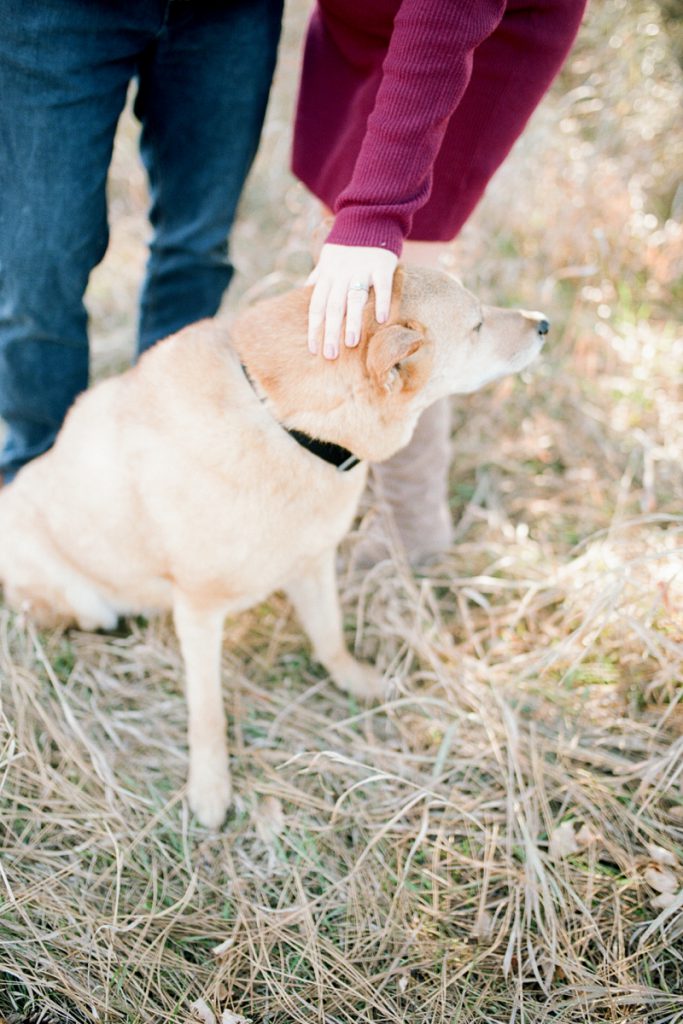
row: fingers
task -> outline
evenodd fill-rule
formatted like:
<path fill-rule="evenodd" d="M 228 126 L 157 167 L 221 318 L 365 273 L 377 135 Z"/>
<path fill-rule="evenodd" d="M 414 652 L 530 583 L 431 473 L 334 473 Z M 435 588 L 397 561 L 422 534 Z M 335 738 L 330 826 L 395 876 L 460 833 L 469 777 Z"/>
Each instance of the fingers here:
<path fill-rule="evenodd" d="M 375 293 L 375 316 L 378 323 L 382 324 L 388 320 L 391 301 L 393 278 L 393 268 L 389 269 L 382 268 L 373 274 L 373 282 Z"/>
<path fill-rule="evenodd" d="M 322 327 L 325 321 L 328 291 L 325 285 L 325 282 L 317 281 L 314 287 L 309 307 L 308 328 L 308 346 L 309 350 L 312 354 L 316 354 L 318 350 L 318 341 Z"/>
<path fill-rule="evenodd" d="M 308 348 L 313 355 L 318 352 L 321 333 L 323 344 L 323 354 L 325 358 L 334 359 L 338 357 L 343 324 L 346 319 L 344 340 L 347 347 L 354 347 L 360 340 L 363 310 L 368 298 L 368 288 L 355 288 L 345 292 L 339 284 L 326 291 L 325 282 L 319 281 L 314 288 L 309 309 L 308 332 Z"/>
<path fill-rule="evenodd" d="M 393 277 L 398 258 L 394 253 L 380 248 L 326 244 L 322 250 L 319 262 L 306 283 L 314 286 L 309 307 L 308 332 L 308 348 L 311 353 L 316 354 L 322 346 L 324 358 L 335 359 L 339 354 L 343 326 L 345 321 L 343 340 L 346 347 L 354 347 L 360 342 L 363 310 L 368 299 L 370 284 L 374 285 L 376 316 L 379 322 L 385 322 L 389 315 Z"/>
<path fill-rule="evenodd" d="M 347 294 L 346 313 L 346 323 L 344 340 L 346 347 L 355 347 L 358 343 L 360 339 L 362 326 L 362 316 L 369 294 L 367 287 L 355 287 L 350 289 Z"/>
<path fill-rule="evenodd" d="M 335 285 L 329 294 L 326 307 L 323 350 L 324 358 L 335 359 L 339 354 L 339 347 L 343 320 L 346 312 L 346 292 L 344 286 Z"/>

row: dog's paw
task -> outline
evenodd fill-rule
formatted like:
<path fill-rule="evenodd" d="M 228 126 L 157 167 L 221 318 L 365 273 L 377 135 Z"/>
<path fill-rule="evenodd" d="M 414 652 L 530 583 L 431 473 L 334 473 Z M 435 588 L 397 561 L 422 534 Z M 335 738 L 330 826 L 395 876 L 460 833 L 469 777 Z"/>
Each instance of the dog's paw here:
<path fill-rule="evenodd" d="M 351 694 L 363 702 L 371 702 L 384 699 L 386 691 L 386 682 L 381 674 L 372 666 L 358 661 L 349 655 L 343 661 L 330 667 L 330 671 L 335 684 L 341 689 Z"/>
<path fill-rule="evenodd" d="M 203 770 L 191 771 L 188 786 L 188 797 L 190 807 L 200 823 L 207 828 L 216 829 L 222 825 L 232 800 L 232 788 L 230 774 L 228 770 L 219 771 L 210 767 Z"/>

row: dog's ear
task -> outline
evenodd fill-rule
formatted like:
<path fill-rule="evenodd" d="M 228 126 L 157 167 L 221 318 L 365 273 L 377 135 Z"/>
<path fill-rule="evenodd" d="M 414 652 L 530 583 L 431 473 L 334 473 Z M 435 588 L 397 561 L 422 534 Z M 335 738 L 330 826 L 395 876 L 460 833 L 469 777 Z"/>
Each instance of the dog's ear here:
<path fill-rule="evenodd" d="M 367 352 L 367 367 L 369 376 L 375 385 L 386 391 L 400 390 L 409 385 L 427 346 L 424 326 L 413 321 L 403 323 L 394 323 L 377 329 L 369 340 Z"/>

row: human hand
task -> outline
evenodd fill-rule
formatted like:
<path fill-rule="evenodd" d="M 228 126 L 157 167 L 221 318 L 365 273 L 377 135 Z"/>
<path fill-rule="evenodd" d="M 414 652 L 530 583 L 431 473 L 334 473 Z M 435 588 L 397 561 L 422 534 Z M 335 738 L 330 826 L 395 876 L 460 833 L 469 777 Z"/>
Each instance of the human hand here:
<path fill-rule="evenodd" d="M 327 243 L 323 246 L 317 265 L 306 282 L 314 285 L 309 309 L 308 340 L 309 351 L 314 354 L 318 352 L 320 332 L 323 331 L 323 355 L 330 360 L 339 355 L 342 323 L 346 316 L 344 343 L 349 348 L 358 344 L 361 334 L 362 314 L 372 285 L 375 292 L 375 315 L 378 322 L 383 323 L 388 319 L 391 300 L 393 276 L 398 260 L 393 252 L 377 247 L 336 245 Z"/>

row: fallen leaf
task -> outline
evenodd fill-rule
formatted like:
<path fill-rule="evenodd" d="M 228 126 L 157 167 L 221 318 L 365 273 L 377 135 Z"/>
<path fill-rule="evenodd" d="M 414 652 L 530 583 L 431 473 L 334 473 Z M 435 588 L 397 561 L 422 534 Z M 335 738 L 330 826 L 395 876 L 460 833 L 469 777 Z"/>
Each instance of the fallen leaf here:
<path fill-rule="evenodd" d="M 493 920 L 490 913 L 485 910 L 483 910 L 477 914 L 471 933 L 474 938 L 481 939 L 489 939 L 492 933 Z"/>
<path fill-rule="evenodd" d="M 260 800 L 254 813 L 254 820 L 257 833 L 260 839 L 266 844 L 270 844 L 276 836 L 282 833 L 284 826 L 284 817 L 281 801 L 274 796 L 267 796 Z"/>
<path fill-rule="evenodd" d="M 203 998 L 199 998 L 192 1003 L 190 1008 L 194 1017 L 202 1022 L 202 1024 L 217 1024 L 215 1016 Z"/>
<path fill-rule="evenodd" d="M 653 889 L 659 893 L 675 893 L 678 888 L 678 882 L 676 876 L 673 871 L 659 865 L 649 865 L 644 872 L 644 877 L 646 881 Z"/>
<path fill-rule="evenodd" d="M 574 829 L 574 825 L 572 821 L 567 821 L 558 826 L 550 835 L 549 844 L 549 854 L 554 859 L 560 859 L 571 855 L 579 851 L 579 847 Z"/>
<path fill-rule="evenodd" d="M 678 866 L 678 861 L 674 854 L 668 850 L 654 844 L 647 844 L 647 849 L 652 860 L 661 865 L 665 865 L 674 868 Z"/>
<path fill-rule="evenodd" d="M 591 845 L 596 842 L 601 838 L 599 833 L 594 832 L 585 822 L 576 834 L 576 842 L 582 847 L 586 847 Z"/>
<path fill-rule="evenodd" d="M 228 1010 L 224 1010 L 221 1019 L 221 1024 L 252 1024 L 251 1019 L 234 1013 Z"/>
<path fill-rule="evenodd" d="M 217 945 L 212 948 L 212 952 L 214 956 L 219 957 L 223 956 L 233 946 L 234 942 L 234 937 L 230 937 L 221 943 Z"/>
<path fill-rule="evenodd" d="M 667 908 L 675 902 L 677 898 L 677 893 L 667 891 L 660 894 L 650 900 L 651 904 L 655 909 L 662 910 Z"/>

